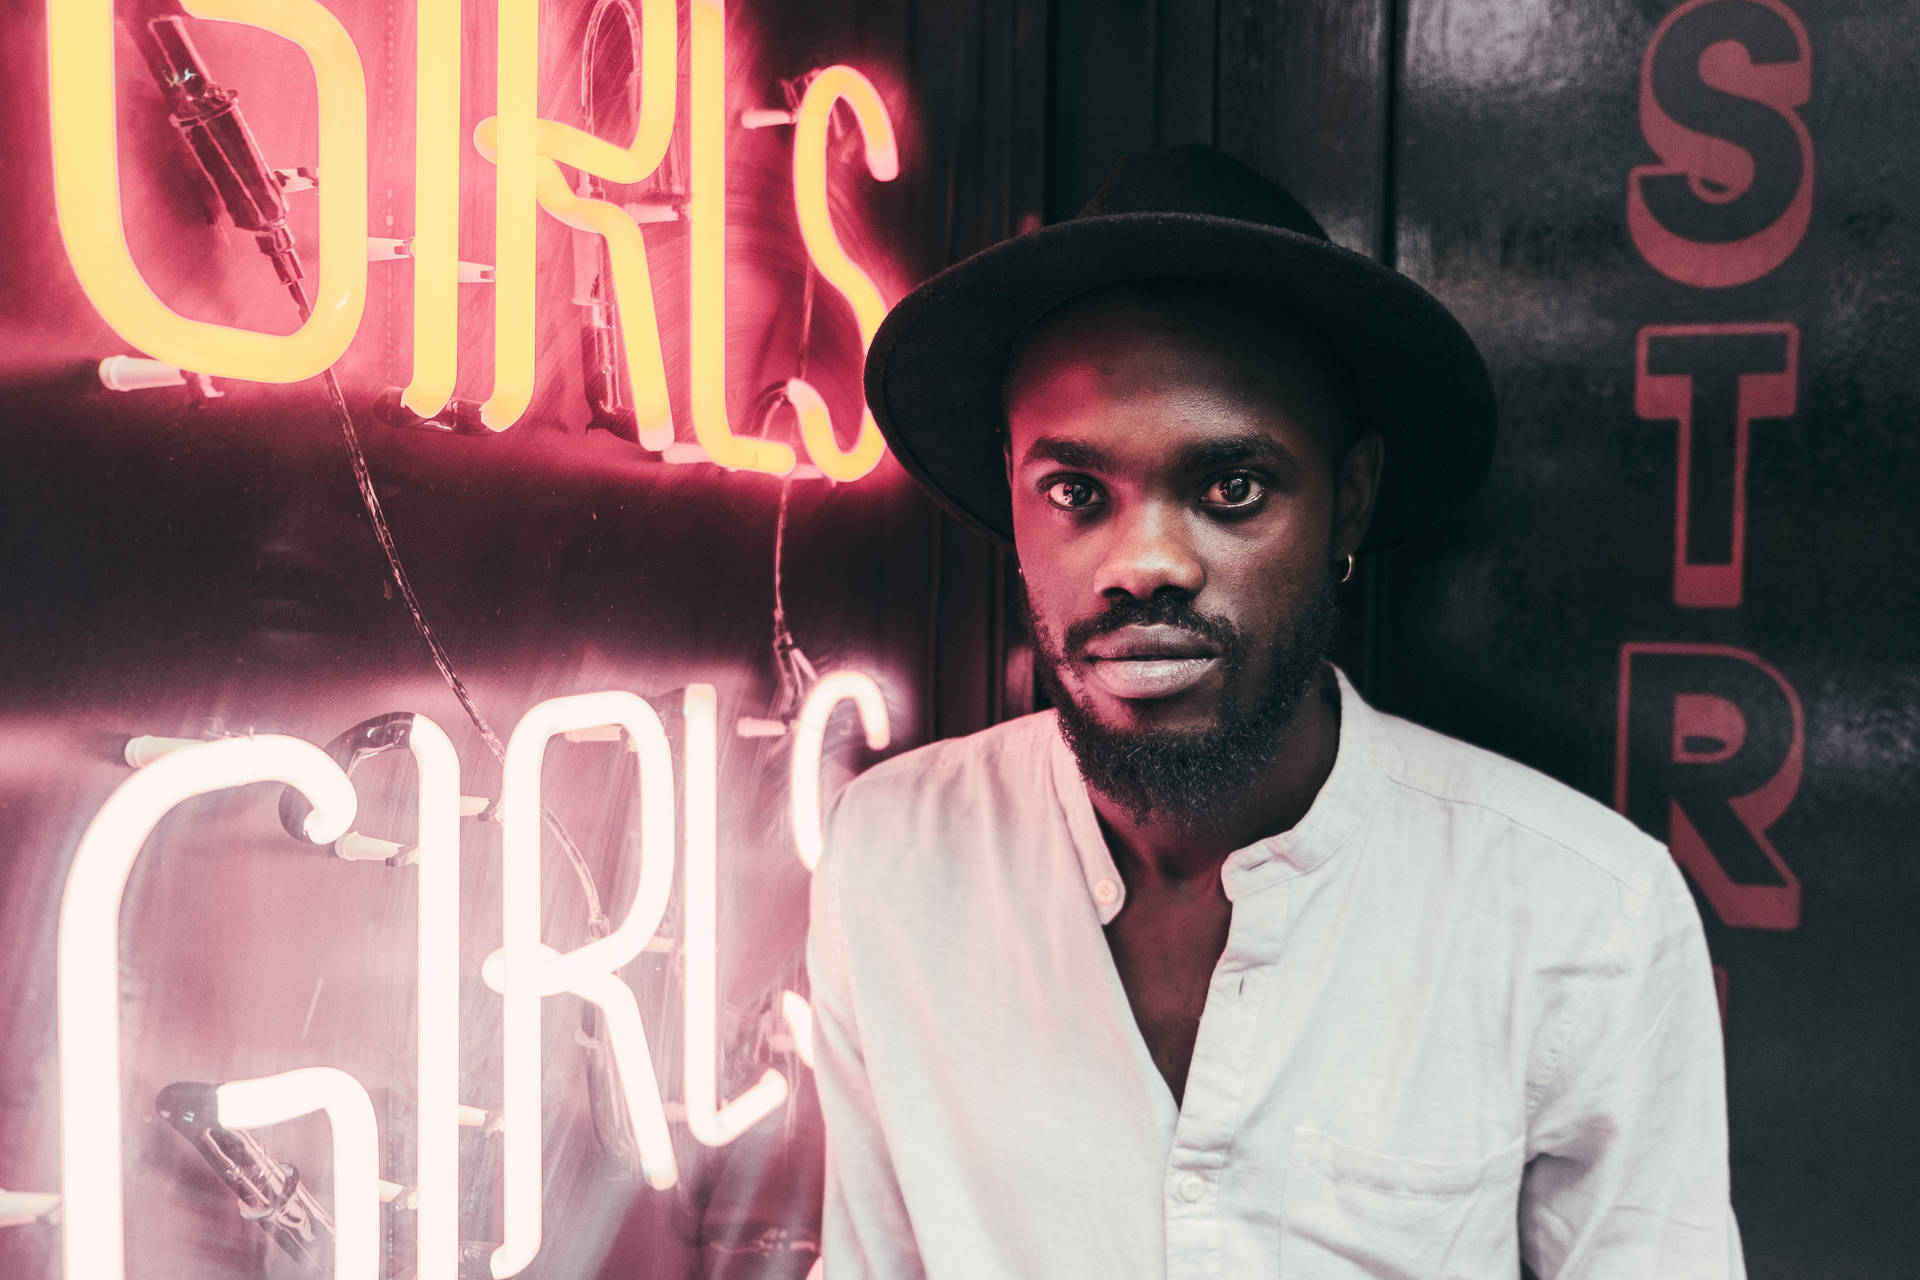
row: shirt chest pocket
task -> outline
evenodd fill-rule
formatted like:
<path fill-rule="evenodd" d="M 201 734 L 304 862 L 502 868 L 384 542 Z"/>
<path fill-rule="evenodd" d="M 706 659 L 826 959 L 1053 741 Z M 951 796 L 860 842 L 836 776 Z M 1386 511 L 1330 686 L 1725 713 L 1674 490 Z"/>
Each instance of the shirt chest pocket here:
<path fill-rule="evenodd" d="M 1437 1162 L 1376 1153 L 1345 1144 L 1320 1131 L 1302 1126 L 1294 1130 L 1282 1203 L 1281 1276 L 1288 1280 L 1435 1280 L 1517 1276 L 1519 1269 L 1516 1232 L 1517 1202 L 1525 1145 L 1519 1140 L 1482 1158 Z"/>

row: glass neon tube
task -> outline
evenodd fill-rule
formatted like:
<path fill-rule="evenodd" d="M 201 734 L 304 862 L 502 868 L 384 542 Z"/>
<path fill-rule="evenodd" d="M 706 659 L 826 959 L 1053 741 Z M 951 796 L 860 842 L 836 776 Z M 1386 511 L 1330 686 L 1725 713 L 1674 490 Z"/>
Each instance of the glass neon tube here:
<path fill-rule="evenodd" d="M 722 1105 L 718 1096 L 717 779 L 717 705 L 713 685 L 689 684 L 683 695 L 684 722 L 685 962 L 684 1098 L 688 1127 L 699 1141 L 710 1146 L 725 1145 L 785 1103 L 789 1088 L 785 1077 L 770 1067 L 740 1096 Z"/>
<path fill-rule="evenodd" d="M 329 843 L 349 829 L 356 809 L 355 791 L 342 769 L 319 748 L 289 736 L 263 735 L 211 741 L 172 751 L 137 771 L 116 789 L 83 833 L 65 884 L 58 928 L 56 986 L 62 1175 L 64 1275 L 92 1280 L 122 1280 L 124 1272 L 122 1081 L 119 1018 L 119 918 L 126 881 L 149 835 L 162 817 L 187 799 L 256 782 L 278 782 L 296 788 L 312 806 L 304 832 L 315 843 Z"/>
<path fill-rule="evenodd" d="M 456 1280 L 459 1250 L 460 860 L 459 828 L 461 803 L 459 763 L 453 743 L 435 722 L 416 713 L 408 731 L 408 746 L 416 765 L 419 791 L 416 1026 L 416 1280 Z"/>
<path fill-rule="evenodd" d="M 724 467 L 785 475 L 797 462 L 793 450 L 780 442 L 735 436 L 731 428 L 726 403 L 725 311 L 726 199 L 725 11 L 721 0 L 692 0 L 690 20 L 691 98 L 690 145 L 691 187 L 688 210 L 691 233 L 690 359 L 692 416 L 698 442 L 712 461 Z"/>
<path fill-rule="evenodd" d="M 616 972 L 639 955 L 658 928 L 672 889 L 674 825 L 672 756 L 660 719 L 646 702 L 630 692 L 604 692 L 553 699 L 535 706 L 517 725 L 508 743 L 501 804 L 503 827 L 502 947 L 483 965 L 483 977 L 502 997 L 504 1239 L 491 1258 L 492 1275 L 501 1280 L 525 1270 L 539 1252 L 543 1228 L 541 1005 L 550 996 L 568 992 L 595 1003 L 605 1015 L 644 1175 L 655 1188 L 672 1187 L 678 1176 L 646 1036 L 633 993 Z M 541 775 L 548 741 L 567 730 L 615 724 L 625 730 L 635 754 L 641 818 L 640 878 L 632 906 L 611 933 L 562 954 L 541 939 Z"/>
<path fill-rule="evenodd" d="M 407 409 L 424 419 L 439 415 L 453 395 L 457 370 L 458 306 L 459 161 L 464 142 L 460 135 L 461 0 L 416 0 L 416 119 L 414 224 L 411 251 L 413 263 L 412 377 L 401 398 Z"/>
<path fill-rule="evenodd" d="M 874 283 L 848 256 L 834 229 L 829 210 L 826 168 L 829 122 L 835 103 L 844 102 L 852 109 L 863 135 L 868 172 L 878 181 L 891 181 L 900 173 L 897 148 L 890 118 L 872 82 L 851 67 L 836 65 L 821 70 L 809 84 L 796 115 L 792 179 L 796 213 L 808 255 L 821 274 L 855 312 L 863 356 L 886 313 L 886 305 Z M 789 381 L 787 393 L 797 412 L 808 455 L 824 474 L 837 481 L 857 480 L 873 470 L 884 452 L 884 441 L 870 412 L 863 408 L 859 436 L 850 451 L 839 448 L 825 404 L 812 387 L 797 378 Z"/>
<path fill-rule="evenodd" d="M 380 1280 L 381 1184 L 378 1171 L 379 1143 L 375 1113 L 367 1091 L 353 1075 L 333 1067 L 307 1067 L 269 1076 L 220 1084 L 215 1089 L 219 1124 L 225 1128 L 252 1129 L 283 1123 L 317 1111 L 326 1113 L 331 1133 L 335 1280 Z"/>
<path fill-rule="evenodd" d="M 359 327 L 366 295 L 367 97 L 364 71 L 352 39 L 334 16 L 316 0 L 181 0 L 191 16 L 263 29 L 299 45 L 312 64 L 318 102 L 318 167 L 327 177 L 318 190 L 320 263 L 312 314 L 293 334 L 276 335 L 186 318 L 156 296 L 133 260 L 125 236 L 118 170 L 113 0 L 47 0 L 49 94 L 56 211 L 63 241 L 84 293 L 106 322 L 128 343 L 154 359 L 202 374 L 271 383 L 296 382 L 319 374 L 343 355 Z"/>
<path fill-rule="evenodd" d="M 481 420 L 491 431 L 503 431 L 517 422 L 531 404 L 535 374 L 535 226 L 539 0 L 497 0 L 497 117 L 492 117 L 495 173 L 494 367 L 492 392 L 481 408 Z"/>
<path fill-rule="evenodd" d="M 838 671 L 821 678 L 804 700 L 796 726 L 790 789 L 790 810 L 798 859 L 811 871 L 817 866 L 823 847 L 820 789 L 821 756 L 827 723 L 840 701 L 854 702 L 870 749 L 881 752 L 890 744 L 890 725 L 883 693 L 871 678 L 857 671 Z"/>

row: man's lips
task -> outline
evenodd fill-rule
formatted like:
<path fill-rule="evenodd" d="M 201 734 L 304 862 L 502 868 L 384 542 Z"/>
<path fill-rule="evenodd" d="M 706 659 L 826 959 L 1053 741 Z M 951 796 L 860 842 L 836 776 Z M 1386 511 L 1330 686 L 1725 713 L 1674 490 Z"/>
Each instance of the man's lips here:
<path fill-rule="evenodd" d="M 1131 701 L 1167 698 L 1186 692 L 1207 678 L 1219 663 L 1219 649 L 1210 642 L 1178 627 L 1165 625 L 1126 626 L 1093 638 L 1082 648 L 1089 678 L 1113 696 Z"/>
<path fill-rule="evenodd" d="M 1219 647 L 1194 633 L 1168 624 L 1136 624 L 1121 627 L 1094 637 L 1083 646 L 1083 652 L 1090 661 L 1150 661 L 1176 659 L 1215 658 L 1219 656 Z"/>

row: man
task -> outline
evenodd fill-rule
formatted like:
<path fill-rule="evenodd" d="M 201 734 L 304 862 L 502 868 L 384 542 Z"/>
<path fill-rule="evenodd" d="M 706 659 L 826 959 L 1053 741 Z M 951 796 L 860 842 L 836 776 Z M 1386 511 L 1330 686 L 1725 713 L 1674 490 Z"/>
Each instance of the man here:
<path fill-rule="evenodd" d="M 1438 303 L 1402 277 L 1335 247 L 1291 197 L 1215 151 L 1188 147 L 1125 160 L 1079 218 L 992 248 L 926 283 L 888 317 L 868 359 L 868 397 L 900 460 L 951 510 L 1017 548 L 1039 675 L 1055 709 L 876 766 L 839 797 L 815 885 L 810 960 L 829 1171 L 823 1250 L 827 1277 L 1515 1277 L 1523 1259 L 1540 1277 L 1736 1277 L 1744 1272 L 1728 1196 L 1720 1033 L 1701 924 L 1667 851 L 1606 809 L 1526 768 L 1370 709 L 1323 659 L 1353 555 L 1408 536 L 1472 492 L 1492 451 L 1492 393 L 1473 343 Z"/>

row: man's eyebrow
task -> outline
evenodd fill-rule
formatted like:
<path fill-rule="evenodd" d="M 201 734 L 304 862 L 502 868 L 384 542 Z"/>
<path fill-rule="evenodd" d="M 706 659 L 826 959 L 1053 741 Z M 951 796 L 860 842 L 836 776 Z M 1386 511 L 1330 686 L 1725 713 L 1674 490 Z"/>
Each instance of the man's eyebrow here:
<path fill-rule="evenodd" d="M 1107 453 L 1099 447 L 1084 441 L 1067 438 L 1042 436 L 1031 443 L 1023 455 L 1022 465 L 1029 465 L 1037 461 L 1050 461 L 1064 466 L 1097 470 L 1105 468 L 1109 461 Z"/>
<path fill-rule="evenodd" d="M 1205 441 L 1186 448 L 1180 454 L 1181 460 L 1190 468 L 1199 470 L 1257 461 L 1279 464 L 1293 464 L 1296 460 L 1291 451 L 1265 433 L 1250 432 L 1242 435 Z"/>

